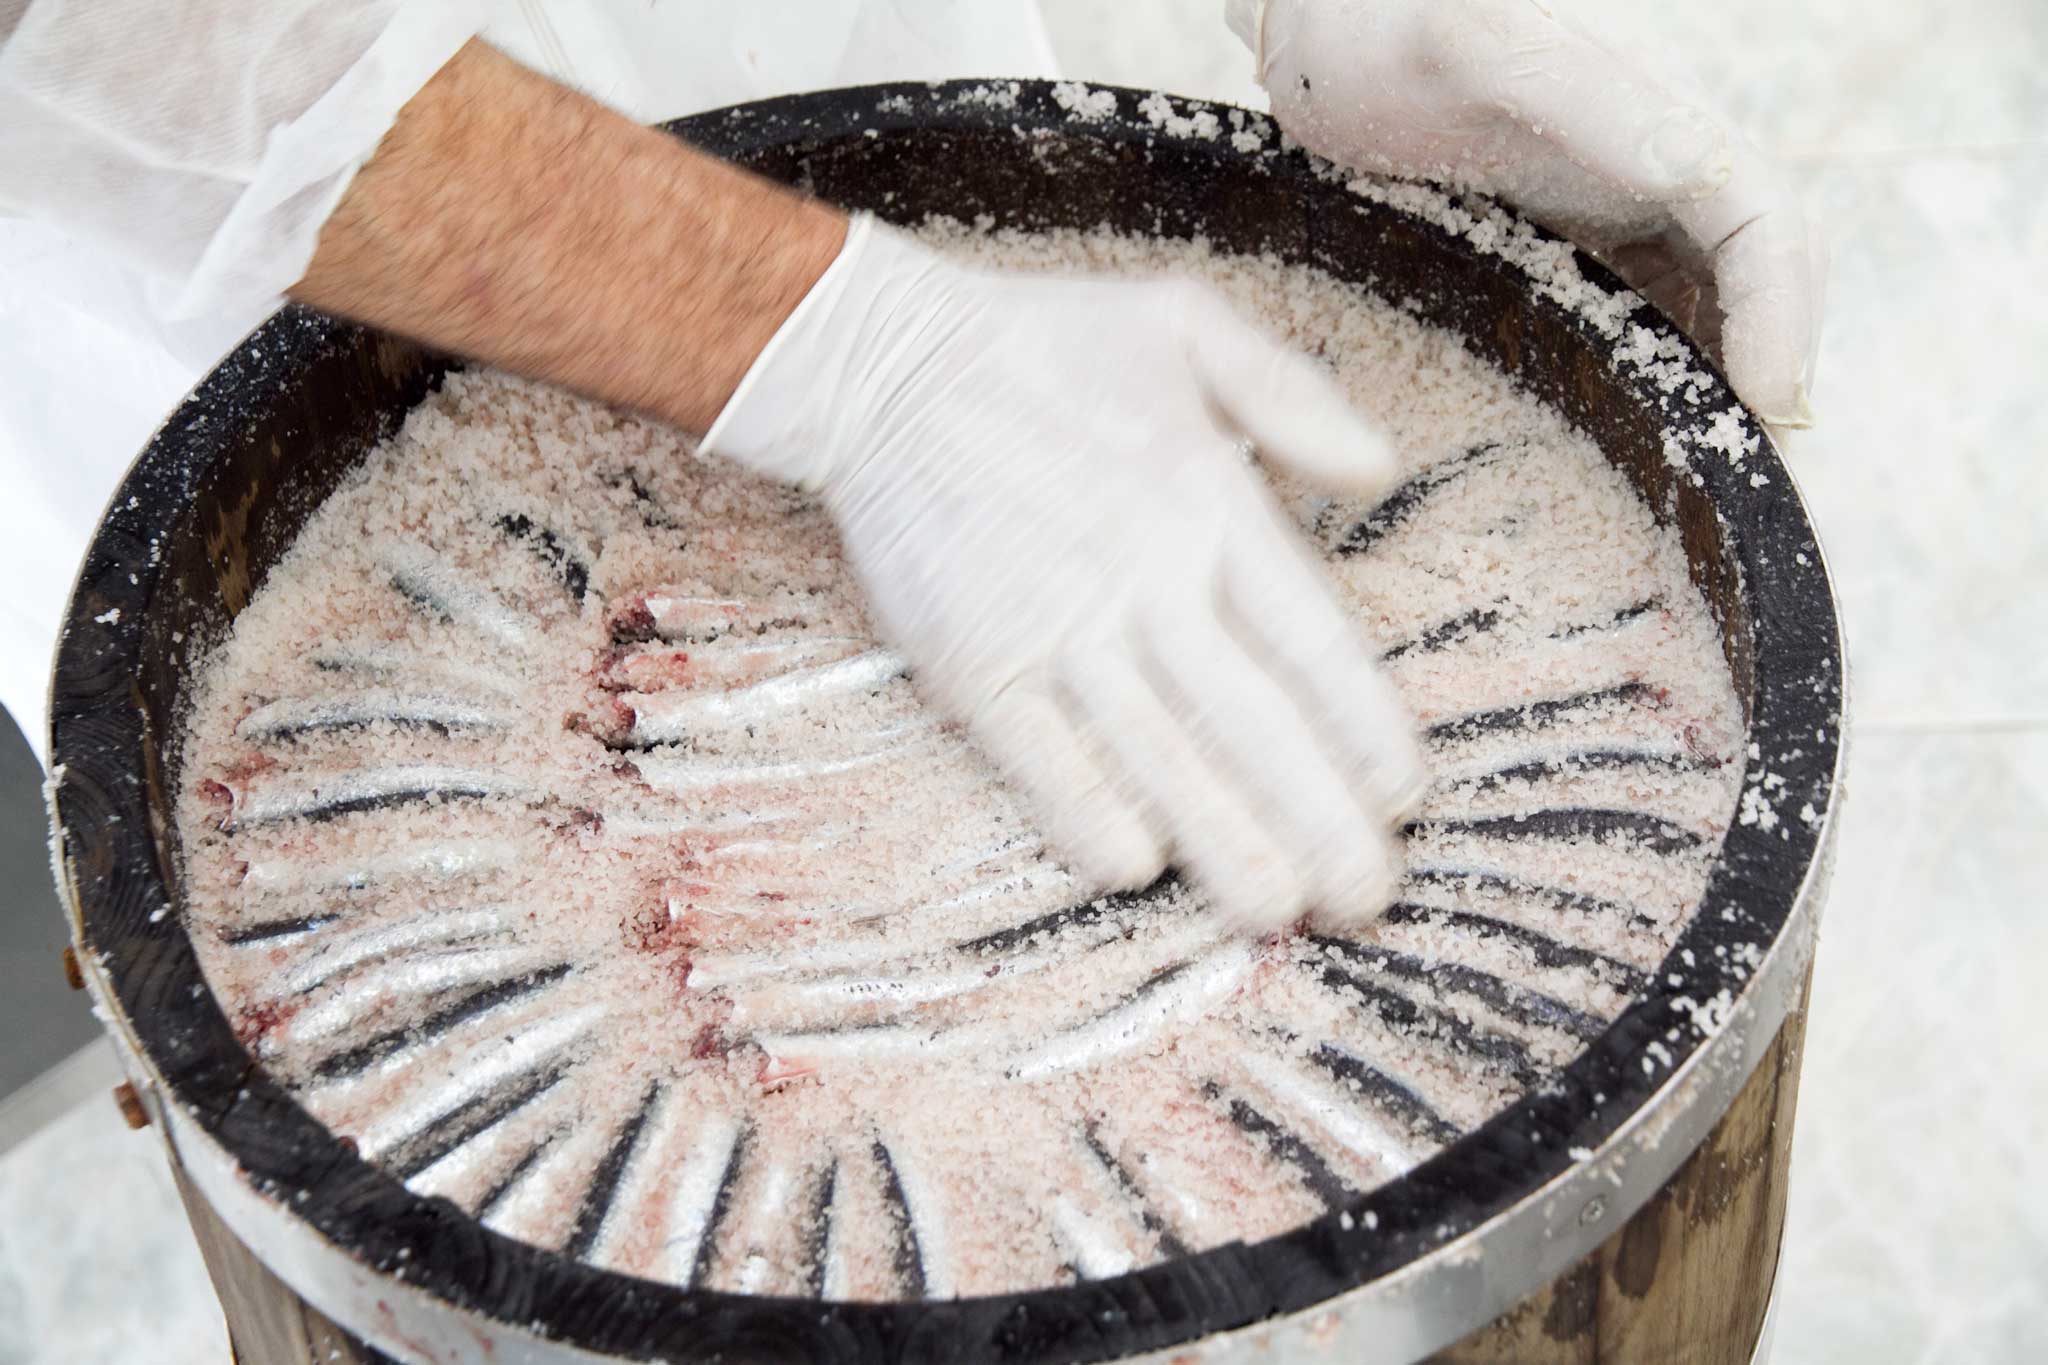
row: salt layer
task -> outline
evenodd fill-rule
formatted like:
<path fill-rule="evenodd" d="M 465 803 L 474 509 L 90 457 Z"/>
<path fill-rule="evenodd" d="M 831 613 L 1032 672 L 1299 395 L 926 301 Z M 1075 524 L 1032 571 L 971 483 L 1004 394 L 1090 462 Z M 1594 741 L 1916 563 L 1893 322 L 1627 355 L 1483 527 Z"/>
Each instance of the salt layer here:
<path fill-rule="evenodd" d="M 498 373 L 454 373 L 319 511 L 204 665 L 181 767 L 186 912 L 211 985 L 251 1051 L 318 1119 L 418 1192 L 446 1196 L 498 1231 L 623 1272 L 747 1292 L 871 1299 L 985 1293 L 1059 1284 L 1291 1228 L 1407 1171 L 1570 1061 L 1640 990 L 1694 912 L 1738 797 L 1742 722 L 1711 617 L 1687 577 L 1681 548 L 1588 440 L 1443 333 L 1314 270 L 1118 235 L 988 236 L 939 223 L 929 233 L 949 251 L 1018 268 L 1194 273 L 1322 361 L 1396 442 L 1406 481 L 1375 507 L 1278 486 L 1423 730 L 1436 784 L 1412 821 L 1399 902 L 1369 926 L 1244 940 L 1177 883 L 1105 898 L 1066 871 L 974 748 L 920 701 L 901 660 L 877 640 L 824 510 L 794 490 L 753 479 L 663 426 Z"/>

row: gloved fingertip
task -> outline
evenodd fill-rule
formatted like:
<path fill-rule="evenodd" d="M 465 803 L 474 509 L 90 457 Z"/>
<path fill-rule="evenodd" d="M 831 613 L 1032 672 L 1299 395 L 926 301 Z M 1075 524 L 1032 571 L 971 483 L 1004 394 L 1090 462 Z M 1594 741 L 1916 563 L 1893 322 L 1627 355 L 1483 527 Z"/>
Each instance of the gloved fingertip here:
<path fill-rule="evenodd" d="M 1355 846 L 1355 856 L 1346 859 L 1344 867 L 1325 879 L 1325 888 L 1317 903 L 1314 918 L 1320 923 L 1335 925 L 1353 925 L 1370 922 L 1393 901 L 1398 884 L 1398 856 L 1389 839 L 1369 835 Z"/>
<path fill-rule="evenodd" d="M 1764 423 L 1776 427 L 1800 429 L 1812 426 L 1815 420 L 1811 400 L 1811 369 L 1784 353 L 1786 348 L 1745 344 L 1747 337 L 1730 336 L 1724 343 L 1729 379 L 1738 396 Z"/>
<path fill-rule="evenodd" d="M 1784 403 L 1758 407 L 1758 414 L 1768 425 L 1793 429 L 1811 428 L 1815 420 L 1808 389 L 1804 383 L 1793 385 L 1789 398 Z"/>
<path fill-rule="evenodd" d="M 1811 395 L 1818 354 L 1818 318 L 1803 288 L 1777 282 L 1784 272 L 1781 262 L 1767 261 L 1763 264 L 1778 272 L 1764 287 L 1739 288 L 1735 271 L 1719 271 L 1724 315 L 1721 345 L 1725 374 L 1739 397 L 1756 415 L 1770 425 L 1798 428 L 1813 424 Z"/>
<path fill-rule="evenodd" d="M 1293 421 L 1269 423 L 1263 438 L 1259 431 L 1249 432 L 1264 456 L 1319 488 L 1354 496 L 1373 496 L 1394 484 L 1397 464 L 1390 443 L 1372 426 L 1335 396 L 1337 406 L 1319 415 L 1297 406 Z"/>
<path fill-rule="evenodd" d="M 1225 425 L 1253 442 L 1262 455 L 1313 484 L 1363 496 L 1377 492 L 1392 483 L 1395 466 L 1391 447 L 1375 426 L 1353 406 L 1333 376 L 1314 360 L 1243 320 L 1220 297 L 1193 289 L 1183 296 L 1190 357 Z"/>
<path fill-rule="evenodd" d="M 1703 111 L 1688 105 L 1672 109 L 1653 129 L 1642 150 L 1643 161 L 1652 179 L 1642 187 L 1647 191 L 1679 199 L 1708 198 L 1728 183 L 1735 171 L 1734 149 L 1723 126 Z"/>
<path fill-rule="evenodd" d="M 1197 862 L 1191 870 L 1196 881 L 1215 906 L 1234 923 L 1249 931 L 1261 933 L 1281 928 L 1300 917 L 1307 901 L 1307 888 L 1293 869 L 1275 860 L 1262 862 L 1256 867 L 1218 867 L 1213 862 Z"/>
<path fill-rule="evenodd" d="M 1389 826 L 1399 825 L 1414 814 L 1431 789 L 1432 779 L 1419 746 L 1409 737 L 1395 752 L 1390 764 L 1384 815 Z"/>
<path fill-rule="evenodd" d="M 1075 869 L 1094 885 L 1110 890 L 1136 890 L 1150 885 L 1166 870 L 1166 849 L 1136 821 L 1113 820 L 1099 824 L 1089 831 L 1066 840 Z"/>

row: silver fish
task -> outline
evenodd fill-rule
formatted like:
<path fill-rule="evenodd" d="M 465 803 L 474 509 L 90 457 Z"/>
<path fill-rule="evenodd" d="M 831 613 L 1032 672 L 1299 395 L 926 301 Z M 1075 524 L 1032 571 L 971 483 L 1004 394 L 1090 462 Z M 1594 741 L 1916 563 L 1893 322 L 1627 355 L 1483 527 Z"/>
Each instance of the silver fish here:
<path fill-rule="evenodd" d="M 378 688 L 331 696 L 281 699 L 256 708 L 237 725 L 236 733 L 246 741 L 261 742 L 292 738 L 306 733 L 365 727 L 378 723 L 449 730 L 495 730 L 505 728 L 513 720 L 510 712 L 459 697 L 430 693 L 411 693 Z"/>
<path fill-rule="evenodd" d="M 731 691 L 690 691 L 635 694 L 628 700 L 636 718 L 627 742 L 647 746 L 674 742 L 704 730 L 742 726 L 763 722 L 777 714 L 822 700 L 880 689 L 903 672 L 903 659 L 892 651 L 876 649 L 830 663 L 792 670 Z"/>

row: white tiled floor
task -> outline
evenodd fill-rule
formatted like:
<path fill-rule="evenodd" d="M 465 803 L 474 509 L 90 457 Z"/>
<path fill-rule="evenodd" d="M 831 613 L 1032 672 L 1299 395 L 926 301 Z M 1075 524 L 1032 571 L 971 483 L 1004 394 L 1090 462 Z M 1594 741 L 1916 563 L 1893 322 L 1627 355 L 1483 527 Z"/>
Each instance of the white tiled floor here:
<path fill-rule="evenodd" d="M 2039 0 L 1873 5 L 1866 0 L 1725 0 L 1648 11 L 1625 0 L 1581 0 L 1578 9 L 1656 29 L 1759 142 L 1780 152 L 1814 196 L 1835 241 L 1835 269 L 1814 431 L 1796 434 L 1790 452 L 1832 558 L 1850 636 L 1856 711 L 1851 793 L 1816 978 L 1795 1158 L 1776 1355 L 1781 1362 L 2048 1361 L 2048 1084 L 2031 1013 L 2048 950 L 2040 884 L 2048 873 L 2048 284 L 2048 5 Z M 222 1360 L 218 1327 L 150 1141 L 119 1129 L 110 1104 L 99 1097 L 0 1160 L 0 1362 Z M 1076 76 L 1246 100 L 1248 63 L 1217 21 L 1217 0 L 1044 0 L 1062 62 Z"/>
<path fill-rule="evenodd" d="M 0 1365 L 226 1365 L 229 1348 L 218 1308 L 155 1134 L 128 1131 L 107 1091 L 117 1078 L 111 1049 L 103 1042 L 74 1069 L 89 1095 L 0 1159 Z"/>

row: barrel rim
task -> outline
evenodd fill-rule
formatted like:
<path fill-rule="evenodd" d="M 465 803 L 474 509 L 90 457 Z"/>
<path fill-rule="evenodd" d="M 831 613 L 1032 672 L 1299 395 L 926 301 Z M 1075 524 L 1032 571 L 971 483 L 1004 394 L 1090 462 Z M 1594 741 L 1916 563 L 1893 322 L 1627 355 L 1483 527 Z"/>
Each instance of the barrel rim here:
<path fill-rule="evenodd" d="M 165 421 L 121 483 L 87 553 L 65 614 L 51 694 L 53 857 L 100 1000 L 161 1096 L 234 1162 L 255 1190 L 357 1262 L 506 1328 L 609 1354 L 676 1360 L 806 1341 L 892 1356 L 978 1352 L 1000 1359 L 1099 1359 L 1170 1346 L 1316 1307 L 1368 1286 L 1411 1295 L 1430 1264 L 1447 1265 L 1485 1228 L 1607 1150 L 1668 1091 L 1675 1091 L 1742 1005 L 1797 914 L 1813 899 L 1838 789 L 1844 680 L 1839 630 L 1824 560 L 1792 480 L 1766 430 L 1716 378 L 1672 394 L 1638 375 L 1617 380 L 1678 433 L 1677 459 L 1718 511 L 1755 631 L 1755 677 L 1743 787 L 1773 815 L 1733 823 L 1698 911 L 1646 993 L 1556 1077 L 1414 1170 L 1331 1213 L 1257 1244 L 1238 1243 L 1075 1286 L 938 1302 L 829 1303 L 685 1289 L 596 1269 L 484 1229 L 445 1201 L 421 1198 L 347 1151 L 242 1052 L 205 983 L 172 899 L 151 794 L 162 795 L 147 714 L 137 697 L 144 617 L 167 581 L 156 545 L 244 414 L 282 397 L 305 362 L 333 347 L 363 344 L 361 330 L 290 306 L 260 327 Z M 1104 86 L 1116 109 L 1084 118 L 1069 109 L 1076 87 L 1040 81 L 965 81 L 859 86 L 739 105 L 666 125 L 701 148 L 742 160 L 796 144 L 948 130 L 1066 136 L 1140 153 L 1161 145 L 1222 161 L 1239 157 L 1300 186 L 1307 202 L 1338 192 L 1328 167 L 1289 144 L 1264 115 L 1250 114 L 1223 139 L 1190 124 L 1229 107 L 1175 99 L 1162 119 L 1155 92 Z M 1568 253 L 1585 280 L 1634 301 L 1626 320 L 1699 371 L 1713 368 L 1670 323 L 1582 253 Z M 1699 438 L 1711 416 L 1729 412 L 1757 452 L 1740 467 Z M 1353 206 L 1426 224 L 1479 270 L 1511 267 L 1411 210 L 1359 199 Z M 1531 307 L 1551 312 L 1603 352 L 1614 348 L 1586 318 L 1531 289 Z M 1746 1021 L 1774 1031 L 1784 1005 Z M 1609 1225 L 1587 1228 L 1581 1252 L 1596 1244 Z M 1806 818 L 1776 814 L 1803 801 Z"/>

